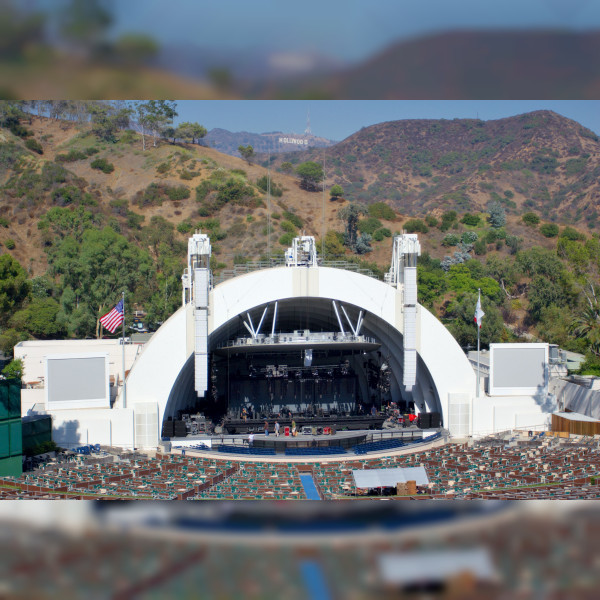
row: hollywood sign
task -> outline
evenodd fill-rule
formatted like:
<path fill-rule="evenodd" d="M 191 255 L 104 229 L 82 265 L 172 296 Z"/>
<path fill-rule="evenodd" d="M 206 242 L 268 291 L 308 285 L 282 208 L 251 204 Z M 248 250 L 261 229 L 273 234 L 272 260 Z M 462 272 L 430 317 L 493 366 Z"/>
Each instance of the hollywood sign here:
<path fill-rule="evenodd" d="M 279 143 L 290 144 L 304 145 L 308 145 L 308 140 L 295 138 L 281 137 L 279 139 Z"/>

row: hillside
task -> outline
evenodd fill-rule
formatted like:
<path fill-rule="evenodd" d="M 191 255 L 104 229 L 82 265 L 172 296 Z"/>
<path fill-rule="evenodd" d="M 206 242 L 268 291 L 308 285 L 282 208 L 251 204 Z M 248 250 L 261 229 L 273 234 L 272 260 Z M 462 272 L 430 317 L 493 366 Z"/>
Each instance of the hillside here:
<path fill-rule="evenodd" d="M 408 99 L 596 99 L 600 91 L 600 65 L 590 58 L 600 55 L 600 32 L 486 30 L 488 31 L 458 31 L 438 33 L 395 44 L 359 65 L 319 77 L 296 78 L 276 87 L 269 83 L 252 85 L 249 92 L 263 98 L 283 97 L 288 98 Z"/>
<path fill-rule="evenodd" d="M 311 149 L 295 155 L 289 154 L 277 157 L 276 165 L 288 160 L 292 165 L 313 158 L 319 161 L 326 160 L 327 185 L 342 184 L 346 198 L 367 203 L 384 200 L 402 213 L 424 215 L 450 209 L 462 211 L 485 211 L 491 199 L 503 202 L 509 213 L 517 214 L 529 210 L 537 211 L 544 219 L 565 223 L 587 224 L 590 230 L 595 228 L 600 201 L 600 142 L 597 135 L 576 122 L 549 111 L 539 111 L 493 121 L 469 119 L 439 120 L 399 120 L 366 127 L 331 148 L 319 151 Z"/>
<path fill-rule="evenodd" d="M 160 217 L 180 228 L 179 239 L 184 240 L 193 225 L 202 227 L 203 221 L 218 219 L 220 233 L 228 233 L 215 247 L 219 262 L 231 266 L 236 256 L 257 259 L 267 251 L 265 190 L 256 187 L 257 180 L 268 173 L 265 167 L 198 145 L 173 145 L 163 140 L 143 152 L 140 135 L 124 133 L 117 144 L 102 142 L 70 123 L 32 116 L 30 128 L 43 147 L 43 156 L 24 148 L 23 142 L 6 130 L 0 130 L 8 154 L 0 167 L 0 182 L 4 187 L 0 216 L 10 220 L 9 228 L 0 228 L 0 243 L 10 238 L 17 242 L 12 254 L 37 275 L 46 270 L 43 236 L 36 223 L 50 207 L 71 205 L 55 191 L 62 187 L 56 183 L 45 188 L 30 180 L 30 172 L 40 173 L 46 163 L 66 170 L 66 183 L 75 185 L 83 195 L 90 194 L 98 205 L 89 207 L 128 236 L 134 235 L 127 212 L 139 214 L 145 225 L 154 217 Z M 461 213 L 484 211 L 494 192 L 504 201 L 512 231 L 523 236 L 525 247 L 536 244 L 549 246 L 554 242 L 530 231 L 520 220 L 521 212 L 535 208 L 547 215 L 550 209 L 542 203 L 532 205 L 517 190 L 512 200 L 517 205 L 514 209 L 502 190 L 518 188 L 512 178 L 525 176 L 500 168 L 497 177 L 481 168 L 482 162 L 460 162 L 464 170 L 457 175 L 447 172 L 458 167 L 442 166 L 438 172 L 447 174 L 427 178 L 415 171 L 422 166 L 410 161 L 410 156 L 431 154 L 432 161 L 470 147 L 474 136 L 511 135 L 511 125 L 523 130 L 520 117 L 492 123 L 490 132 L 480 122 L 460 121 L 397 121 L 366 128 L 327 150 L 327 165 L 340 165 L 328 170 L 327 186 L 340 182 L 345 190 L 345 199 L 325 199 L 325 230 L 344 231 L 336 213 L 350 200 L 385 201 L 397 211 L 396 217 L 381 224 L 393 232 L 401 230 L 404 223 L 412 217 L 431 213 L 438 218 L 445 210 L 454 209 Z M 273 213 L 272 251 L 276 253 L 284 250 L 278 239 L 287 232 L 281 228 L 281 215 L 286 209 L 298 215 L 305 233 L 321 237 L 323 194 L 300 189 L 297 178 L 272 169 L 273 190 L 282 189 L 282 196 L 272 196 Z M 232 173 L 249 183 L 260 202 L 257 206 L 225 205 L 204 218 L 199 215 L 196 188 L 216 175 Z M 555 115 L 543 113 L 529 116 L 536 124 L 541 117 L 568 124 L 574 133 L 557 138 L 562 148 L 575 146 L 589 152 L 585 177 L 578 177 L 577 182 L 587 181 L 587 172 L 598 168 L 598 146 L 579 125 Z M 521 138 L 499 149 L 497 161 L 525 160 L 539 140 L 552 144 L 547 129 L 541 129 L 525 150 Z M 143 194 L 150 184 L 186 189 L 189 197 L 171 200 L 167 197 L 141 201 L 135 196 Z M 386 269 L 390 261 L 391 238 L 375 241 L 367 259 Z M 422 240 L 425 250 L 440 259 L 449 251 L 441 245 L 445 233 L 433 227 Z M 287 159 L 295 163 L 311 157 L 316 150 L 287 154 L 274 160 L 274 166 Z M 90 166 L 94 158 L 104 158 L 116 168 L 107 174 Z M 88 148 L 99 151 L 88 158 L 84 153 L 78 160 L 60 161 L 70 152 L 80 152 Z M 564 213 L 555 208 L 559 222 L 570 222 L 578 211 Z M 551 190 L 555 176 L 533 173 L 531 178 L 537 181 L 543 177 Z M 470 173 L 468 192 L 459 196 L 456 191 L 464 188 L 465 169 Z M 588 196 L 598 195 L 598 182 L 589 184 Z M 586 208 L 583 213 L 592 225 L 593 208 Z M 475 145 L 475 151 L 485 155 L 488 145 Z M 419 151 L 412 146 L 420 139 Z"/>
<path fill-rule="evenodd" d="M 268 258 L 267 221 L 271 219 L 270 255 L 279 257 L 295 235 L 307 234 L 325 238 L 325 259 L 352 260 L 372 268 L 380 277 L 389 267 L 393 234 L 405 230 L 418 232 L 423 250 L 419 268 L 419 300 L 442 318 L 463 346 L 473 343 L 472 319 L 477 290 L 481 288 L 486 316 L 482 333 L 484 342 L 542 338 L 580 351 L 588 349 L 586 335 L 575 332 L 570 323 L 594 307 L 591 292 L 598 293 L 599 242 L 588 230 L 594 219 L 590 209 L 597 196 L 598 144 L 592 133 L 557 115 L 541 112 L 487 124 L 476 121 L 415 121 L 386 123 L 367 128 L 330 148 L 286 155 L 290 162 L 327 152 L 326 165 L 335 164 L 326 184 L 339 180 L 350 193 L 338 199 L 302 188 L 294 172 L 278 172 L 281 156 L 272 168 L 270 207 L 266 191 L 267 167 L 196 145 L 178 144 L 148 136 L 143 151 L 141 136 L 131 130 L 120 131 L 113 141 L 103 141 L 85 125 L 25 115 L 18 126 L 0 128 L 0 349 L 8 349 L 21 338 L 99 335 L 97 320 L 125 287 L 134 306 L 148 313 L 148 323 L 162 323 L 180 304 L 180 278 L 186 257 L 187 237 L 196 229 L 209 233 L 213 247 L 212 269 L 216 275 L 235 264 Z M 552 194 L 555 186 L 581 185 L 578 198 L 566 197 L 565 204 L 530 204 L 513 177 L 535 188 L 541 180 Z M 346 247 L 343 233 L 349 221 L 339 219 L 339 210 L 351 208 L 350 195 L 369 201 L 367 214 L 359 214 L 355 223 L 362 245 Z M 364 199 L 352 184 L 361 176 L 370 195 Z M 574 219 L 581 208 L 587 227 L 563 226 Z M 463 176 L 468 183 L 464 197 L 452 191 Z M 517 161 L 527 164 L 515 170 L 500 166 Z M 567 171 L 574 163 L 580 170 L 575 180 Z M 560 227 L 544 218 L 548 208 Z M 465 158 L 469 146 L 478 160 Z M 401 196 L 392 196 L 396 185 Z M 435 195 L 428 187 L 438 185 Z"/>

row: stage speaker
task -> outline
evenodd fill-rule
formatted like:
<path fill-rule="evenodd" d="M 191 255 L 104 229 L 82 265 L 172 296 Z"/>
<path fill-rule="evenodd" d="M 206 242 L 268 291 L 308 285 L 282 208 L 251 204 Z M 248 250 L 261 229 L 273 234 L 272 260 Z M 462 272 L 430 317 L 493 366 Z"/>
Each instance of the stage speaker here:
<path fill-rule="evenodd" d="M 432 412 L 431 415 L 431 422 L 430 427 L 433 428 L 437 428 L 441 427 L 441 416 L 439 412 Z"/>
<path fill-rule="evenodd" d="M 174 428 L 173 423 L 172 421 L 168 421 L 163 423 L 162 432 L 162 437 L 169 437 L 169 438 L 174 436 Z"/>
<path fill-rule="evenodd" d="M 431 417 L 430 413 L 421 413 L 419 417 L 419 422 L 421 430 L 422 429 L 427 429 L 431 428 Z"/>
<path fill-rule="evenodd" d="M 187 429 L 184 421 L 179 420 L 174 422 L 174 433 L 175 437 L 183 437 L 187 435 Z"/>

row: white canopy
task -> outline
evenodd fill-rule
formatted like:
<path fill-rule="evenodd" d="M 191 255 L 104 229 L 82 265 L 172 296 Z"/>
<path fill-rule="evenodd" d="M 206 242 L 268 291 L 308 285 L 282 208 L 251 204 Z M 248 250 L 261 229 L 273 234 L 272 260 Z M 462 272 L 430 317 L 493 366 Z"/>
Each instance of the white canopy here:
<path fill-rule="evenodd" d="M 426 581 L 430 582 L 443 581 L 462 572 L 472 573 L 478 580 L 494 580 L 496 576 L 489 550 L 483 547 L 474 547 L 474 548 L 433 551 L 413 552 L 383 554 L 378 558 L 380 572 L 384 582 L 388 584 L 405 585 Z"/>
<path fill-rule="evenodd" d="M 397 468 L 353 470 L 352 472 L 354 483 L 357 488 L 366 488 L 395 487 L 397 483 L 404 483 L 411 480 L 416 481 L 416 485 L 427 485 L 429 482 L 424 466 L 417 467 Z"/>

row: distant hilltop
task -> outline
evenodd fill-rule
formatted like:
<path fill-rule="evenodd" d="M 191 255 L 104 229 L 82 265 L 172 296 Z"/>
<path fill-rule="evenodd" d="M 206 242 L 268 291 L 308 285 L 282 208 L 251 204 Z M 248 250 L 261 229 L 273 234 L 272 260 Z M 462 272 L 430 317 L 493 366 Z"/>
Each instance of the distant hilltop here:
<path fill-rule="evenodd" d="M 331 146 L 338 142 L 309 134 L 301 134 L 277 132 L 270 132 L 259 134 L 247 132 L 232 132 L 218 127 L 209 131 L 203 140 L 205 144 L 223 153 L 239 157 L 238 146 L 243 145 L 252 145 L 256 154 L 279 153 L 304 150 L 316 147 L 323 148 Z"/>

